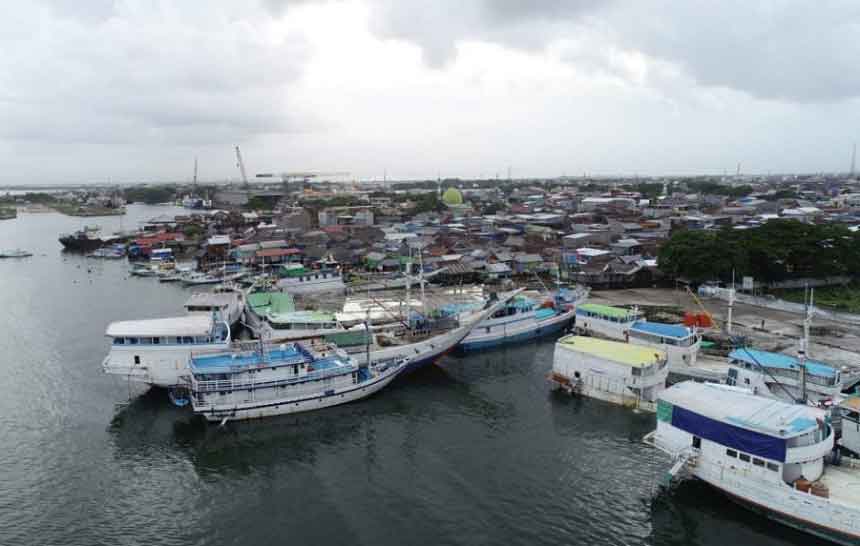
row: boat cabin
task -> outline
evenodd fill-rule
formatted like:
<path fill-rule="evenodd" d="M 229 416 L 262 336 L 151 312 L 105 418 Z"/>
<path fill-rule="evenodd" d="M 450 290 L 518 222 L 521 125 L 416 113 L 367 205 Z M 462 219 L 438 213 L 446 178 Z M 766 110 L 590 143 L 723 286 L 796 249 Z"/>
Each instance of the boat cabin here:
<path fill-rule="evenodd" d="M 797 398 L 801 397 L 802 383 L 800 361 L 794 356 L 742 347 L 734 350 L 729 355 L 729 369 L 726 384 L 751 389 L 753 393 L 780 398 Z M 822 362 L 807 359 L 804 363 L 805 368 L 807 397 L 815 402 L 838 397 L 842 389 L 842 380 L 840 370 Z M 781 385 L 776 385 L 775 380 Z"/>
<path fill-rule="evenodd" d="M 637 310 L 589 303 L 576 306 L 576 330 L 591 335 L 598 335 L 612 339 L 626 340 L 626 334 L 633 323 L 642 318 L 642 314 Z"/>
<path fill-rule="evenodd" d="M 626 406 L 636 407 L 653 411 L 659 394 L 665 387 L 668 371 L 666 354 L 658 349 L 596 338 L 571 335 L 564 337 L 557 342 L 555 348 L 552 374 L 550 378 L 554 385 L 568 391 Z"/>
<path fill-rule="evenodd" d="M 639 320 L 632 324 L 628 332 L 628 342 L 633 344 L 660 348 L 666 353 L 670 367 L 675 369 L 695 366 L 698 352 L 701 344 L 701 336 L 694 330 L 683 326 Z"/>

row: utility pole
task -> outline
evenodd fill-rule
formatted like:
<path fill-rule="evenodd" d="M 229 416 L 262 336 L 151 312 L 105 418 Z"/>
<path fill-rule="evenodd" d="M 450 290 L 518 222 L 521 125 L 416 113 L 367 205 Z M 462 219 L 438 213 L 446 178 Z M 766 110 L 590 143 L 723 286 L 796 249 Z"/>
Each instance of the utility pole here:
<path fill-rule="evenodd" d="M 856 164 L 856 152 L 857 150 L 856 141 L 853 145 L 852 152 L 850 168 L 850 170 L 849 174 L 853 176 L 855 174 Z"/>

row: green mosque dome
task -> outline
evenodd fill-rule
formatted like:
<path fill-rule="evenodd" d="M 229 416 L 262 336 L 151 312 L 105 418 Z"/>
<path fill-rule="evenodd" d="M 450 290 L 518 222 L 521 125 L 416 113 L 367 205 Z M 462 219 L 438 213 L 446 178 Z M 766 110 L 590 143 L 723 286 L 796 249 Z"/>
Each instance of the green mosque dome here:
<path fill-rule="evenodd" d="M 459 190 L 453 187 L 449 187 L 442 195 L 442 200 L 445 204 L 449 206 L 462 205 L 464 201 L 462 194 Z"/>

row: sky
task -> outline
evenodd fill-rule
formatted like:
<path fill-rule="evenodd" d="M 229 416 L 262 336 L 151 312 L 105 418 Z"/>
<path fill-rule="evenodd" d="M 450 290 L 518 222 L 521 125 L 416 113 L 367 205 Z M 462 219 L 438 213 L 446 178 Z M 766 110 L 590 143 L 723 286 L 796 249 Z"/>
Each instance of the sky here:
<path fill-rule="evenodd" d="M 787 0 L 284 0 L 232 1 L 38 0 L 5 4 L 0 35 L 0 184 L 87 182 L 190 181 L 196 156 L 201 181 L 239 180 L 233 146 L 240 145 L 248 173 L 297 171 L 346 172 L 359 179 L 489 178 L 600 175 L 673 175 L 734 173 L 739 162 L 743 173 L 838 172 L 849 169 L 852 145 L 860 135 L 860 3 L 850 0 L 812 2 Z"/>

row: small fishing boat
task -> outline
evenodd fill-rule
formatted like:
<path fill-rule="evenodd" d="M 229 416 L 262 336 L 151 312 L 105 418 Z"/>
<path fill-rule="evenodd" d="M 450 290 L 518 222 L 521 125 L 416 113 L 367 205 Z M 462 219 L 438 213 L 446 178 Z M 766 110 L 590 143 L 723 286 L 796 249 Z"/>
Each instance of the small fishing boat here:
<path fill-rule="evenodd" d="M 144 277 L 153 277 L 157 276 L 157 269 L 151 265 L 147 264 L 136 263 L 129 269 L 129 273 L 131 276 Z"/>
<path fill-rule="evenodd" d="M 318 342 L 280 344 L 273 347 L 251 342 L 242 344 L 227 352 L 212 352 L 195 355 L 191 360 L 190 373 L 186 380 L 186 387 L 194 412 L 210 421 L 223 422 L 230 420 L 257 418 L 310 411 L 352 402 L 372 395 L 385 387 L 405 368 L 407 359 L 360 364 L 334 345 Z"/>
<path fill-rule="evenodd" d="M 21 258 L 30 257 L 34 255 L 26 250 L 19 249 L 13 249 L 7 250 L 0 251 L 0 258 Z"/>

